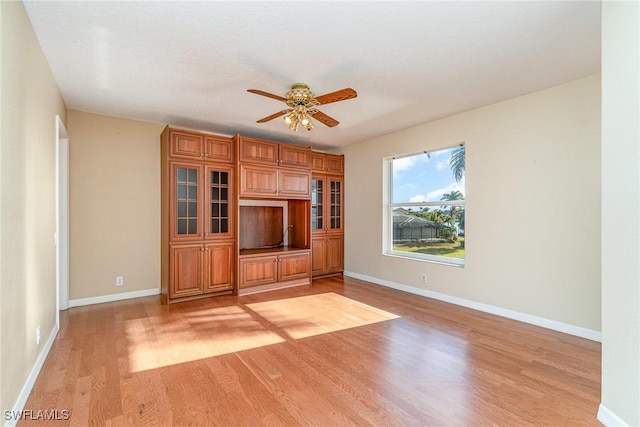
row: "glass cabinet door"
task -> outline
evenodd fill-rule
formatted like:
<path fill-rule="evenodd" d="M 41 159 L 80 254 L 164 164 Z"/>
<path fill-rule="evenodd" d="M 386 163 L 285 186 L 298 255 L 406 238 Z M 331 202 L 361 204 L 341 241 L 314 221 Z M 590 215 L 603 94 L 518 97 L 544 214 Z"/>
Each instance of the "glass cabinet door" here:
<path fill-rule="evenodd" d="M 325 226 L 324 221 L 324 186 L 325 182 L 324 179 L 313 178 L 311 188 L 311 223 L 312 231 L 324 230 Z"/>
<path fill-rule="evenodd" d="M 233 215 L 234 203 L 232 179 L 233 176 L 231 168 L 207 166 L 205 169 L 206 173 L 207 187 L 207 205 L 205 209 L 205 238 L 216 238 L 231 237 L 233 234 Z"/>
<path fill-rule="evenodd" d="M 199 213 L 199 167 L 191 167 L 180 165 L 176 165 L 174 170 L 175 178 L 174 187 L 175 195 L 175 208 L 176 210 L 175 237 L 194 237 L 200 234 L 198 221 Z"/>
<path fill-rule="evenodd" d="M 343 226 L 342 220 L 343 210 L 343 180 L 336 178 L 328 178 L 328 183 L 330 188 L 328 205 L 330 210 L 329 215 L 328 231 L 335 230 L 342 230 Z"/>

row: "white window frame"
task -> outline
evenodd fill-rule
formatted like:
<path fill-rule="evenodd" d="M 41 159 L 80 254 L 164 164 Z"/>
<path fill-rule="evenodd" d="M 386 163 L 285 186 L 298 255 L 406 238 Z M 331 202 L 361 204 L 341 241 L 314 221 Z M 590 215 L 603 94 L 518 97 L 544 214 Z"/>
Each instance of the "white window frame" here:
<path fill-rule="evenodd" d="M 420 155 L 429 153 L 426 151 L 406 155 L 389 157 L 384 159 L 383 175 L 384 179 L 383 200 L 384 204 L 383 221 L 383 255 L 446 265 L 461 267 L 465 267 L 466 251 L 464 259 L 441 256 L 399 251 L 393 250 L 393 209 L 400 207 L 431 207 L 454 206 L 461 206 L 465 209 L 465 200 L 453 201 L 411 202 L 393 202 L 393 160 Z M 444 147 L 432 150 L 430 152 L 441 151 L 457 147 L 455 145 L 448 147 Z"/>

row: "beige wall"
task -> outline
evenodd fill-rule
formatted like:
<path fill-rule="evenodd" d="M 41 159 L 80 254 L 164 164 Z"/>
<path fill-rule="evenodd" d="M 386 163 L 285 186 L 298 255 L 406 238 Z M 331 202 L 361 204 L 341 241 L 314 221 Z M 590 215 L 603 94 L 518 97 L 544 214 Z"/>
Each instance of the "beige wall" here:
<path fill-rule="evenodd" d="M 1 326 L 0 343 L 1 377 L 0 410 L 12 409 L 45 343 L 54 329 L 56 317 L 55 247 L 54 243 L 55 221 L 55 116 L 59 115 L 65 121 L 65 105 L 21 2 L 4 2 L 0 3 L 1 33 L 1 113 L 0 176 L 1 214 L 0 258 L 1 296 L 0 308 Z M 35 331 L 40 324 L 42 341 L 36 346 Z"/>
<path fill-rule="evenodd" d="M 595 331 L 600 331 L 600 75 L 594 75 L 583 79 L 345 147 L 346 177 L 345 270 L 385 281 L 436 292 Z M 466 141 L 466 266 L 462 268 L 390 257 L 382 255 L 383 159 L 388 156 L 414 153 L 451 146 L 462 141 Z M 428 274 L 428 285 L 421 285 L 420 279 L 422 273 Z"/>
<path fill-rule="evenodd" d="M 602 87 L 603 91 L 602 112 L 602 280 L 603 347 L 602 356 L 602 406 L 598 417 L 607 425 L 640 426 L 640 185 L 640 7 L 638 2 L 603 2 L 602 47 Z M 612 414 L 618 419 L 605 419 Z"/>
<path fill-rule="evenodd" d="M 70 299 L 74 300 L 143 290 L 158 289 L 160 284 L 160 135 L 164 125 L 96 115 L 70 110 L 68 114 L 68 129 L 70 137 Z M 115 287 L 116 276 L 124 276 L 124 286 Z"/>

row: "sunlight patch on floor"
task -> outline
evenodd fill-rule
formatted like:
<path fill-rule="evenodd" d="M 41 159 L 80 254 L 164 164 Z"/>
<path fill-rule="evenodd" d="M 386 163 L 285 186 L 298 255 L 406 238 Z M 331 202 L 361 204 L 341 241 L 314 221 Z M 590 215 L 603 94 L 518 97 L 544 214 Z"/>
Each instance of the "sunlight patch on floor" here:
<path fill-rule="evenodd" d="M 283 331 L 291 338 L 298 339 L 347 329 L 399 318 L 399 316 L 334 293 L 319 294 L 279 300 L 248 304 L 247 307 Z"/>
<path fill-rule="evenodd" d="M 184 319 L 171 324 L 158 325 L 148 328 L 136 321 L 131 321 L 127 326 L 129 358 L 129 371 L 136 372 L 168 366 L 283 342 L 284 339 L 261 324 L 258 319 L 241 307 L 231 306 L 189 313 Z"/>
<path fill-rule="evenodd" d="M 334 293 L 325 293 L 300 297 L 242 305 L 207 309 L 179 314 L 168 323 L 165 319 L 161 324 L 158 318 L 146 318 L 127 321 L 126 328 L 129 372 L 139 372 L 275 344 L 291 339 L 298 339 L 367 325 L 398 318 L 399 316 L 367 305 Z"/>

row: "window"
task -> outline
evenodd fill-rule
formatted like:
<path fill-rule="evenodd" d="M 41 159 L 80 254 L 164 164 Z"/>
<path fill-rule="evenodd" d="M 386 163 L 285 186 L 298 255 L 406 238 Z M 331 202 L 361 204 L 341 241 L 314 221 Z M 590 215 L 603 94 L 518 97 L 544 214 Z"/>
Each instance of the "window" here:
<path fill-rule="evenodd" d="M 465 146 L 461 144 L 455 147 L 406 156 L 387 159 L 388 187 L 386 194 L 386 202 L 384 254 L 463 266 L 465 257 Z"/>

